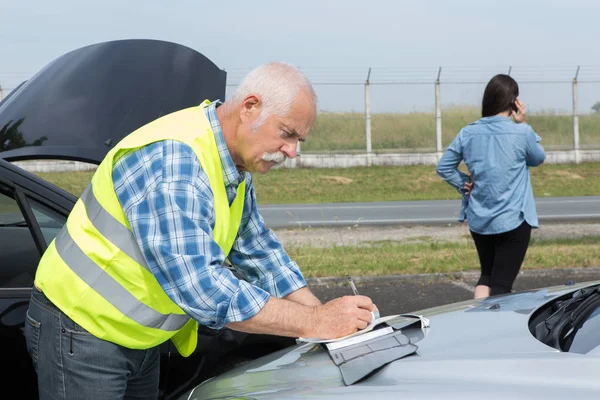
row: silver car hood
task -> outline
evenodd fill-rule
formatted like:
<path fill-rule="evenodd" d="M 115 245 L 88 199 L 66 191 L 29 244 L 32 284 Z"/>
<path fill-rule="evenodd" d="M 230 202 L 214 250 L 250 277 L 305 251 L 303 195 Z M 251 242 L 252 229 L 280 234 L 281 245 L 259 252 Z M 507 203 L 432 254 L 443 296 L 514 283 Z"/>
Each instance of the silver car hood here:
<path fill-rule="evenodd" d="M 577 396 L 599 397 L 600 393 L 600 357 L 598 353 L 584 355 L 560 352 L 538 341 L 529 331 L 528 322 L 533 311 L 551 299 L 595 283 L 588 283 L 572 286 L 562 286 L 481 300 L 472 300 L 415 312 L 429 318 L 431 326 L 427 337 L 417 343 L 418 349 L 416 354 L 391 363 L 360 382 L 350 386 L 344 386 L 339 371 L 321 345 L 309 344 L 298 345 L 269 355 L 207 381 L 182 398 L 190 399 L 220 399 L 229 398 L 258 399 L 370 399 L 423 399 L 458 398 L 462 399 L 573 398 Z"/>

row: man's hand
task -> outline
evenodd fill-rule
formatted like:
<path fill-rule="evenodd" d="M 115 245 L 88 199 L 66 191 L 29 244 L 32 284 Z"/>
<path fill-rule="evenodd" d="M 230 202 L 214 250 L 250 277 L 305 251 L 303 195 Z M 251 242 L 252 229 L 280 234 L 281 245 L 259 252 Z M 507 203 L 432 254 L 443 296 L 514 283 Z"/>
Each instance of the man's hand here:
<path fill-rule="evenodd" d="M 526 108 L 524 103 L 517 97 L 515 101 L 515 104 L 518 109 L 518 113 L 514 111 L 511 112 L 513 118 L 516 123 L 521 123 L 525 122 L 526 118 Z"/>
<path fill-rule="evenodd" d="M 310 326 L 310 330 L 306 333 L 306 337 L 315 337 L 323 339 L 333 339 L 348 335 L 367 327 L 372 318 L 372 312 L 375 306 L 370 298 L 365 296 L 358 295 L 356 296 L 346 296 L 332 300 L 321 306 L 315 308 L 315 314 Z"/>

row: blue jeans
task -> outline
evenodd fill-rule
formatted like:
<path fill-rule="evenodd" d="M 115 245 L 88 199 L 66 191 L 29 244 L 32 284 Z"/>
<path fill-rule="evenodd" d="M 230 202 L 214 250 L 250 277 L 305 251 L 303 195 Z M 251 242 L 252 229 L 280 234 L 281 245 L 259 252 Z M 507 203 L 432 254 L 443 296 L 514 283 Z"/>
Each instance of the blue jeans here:
<path fill-rule="evenodd" d="M 38 386 L 41 400 L 51 399 L 70 400 L 138 399 L 145 400 L 158 398 L 160 356 L 159 347 L 143 350 L 134 350 L 97 338 L 86 331 L 63 313 L 47 299 L 45 295 L 33 286 L 24 332 L 28 351 L 31 357 L 38 376 Z"/>

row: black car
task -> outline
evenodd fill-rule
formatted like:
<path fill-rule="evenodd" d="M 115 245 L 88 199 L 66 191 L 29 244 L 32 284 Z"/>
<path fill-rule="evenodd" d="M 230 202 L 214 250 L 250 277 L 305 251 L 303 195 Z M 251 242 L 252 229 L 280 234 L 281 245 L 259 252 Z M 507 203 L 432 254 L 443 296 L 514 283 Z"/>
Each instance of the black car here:
<path fill-rule="evenodd" d="M 226 73 L 200 53 L 179 44 L 154 40 L 120 40 L 86 46 L 59 57 L 13 91 L 0 104 L 0 316 L 1 354 L 4 372 L 0 376 L 2 391 L 10 391 L 18 385 L 19 398 L 34 399 L 38 397 L 35 372 L 25 346 L 23 331 L 25 316 L 36 269 L 41 255 L 65 223 L 77 197 L 11 163 L 26 160 L 67 160 L 99 164 L 108 151 L 125 136 L 137 128 L 163 115 L 199 104 L 205 99 L 225 99 Z M 295 344 L 293 339 L 266 335 L 250 335 L 226 329 L 218 331 L 200 327 L 197 350 L 188 358 L 181 357 L 169 340 L 161 346 L 161 399 L 171 399 L 203 381 L 240 363 Z"/>

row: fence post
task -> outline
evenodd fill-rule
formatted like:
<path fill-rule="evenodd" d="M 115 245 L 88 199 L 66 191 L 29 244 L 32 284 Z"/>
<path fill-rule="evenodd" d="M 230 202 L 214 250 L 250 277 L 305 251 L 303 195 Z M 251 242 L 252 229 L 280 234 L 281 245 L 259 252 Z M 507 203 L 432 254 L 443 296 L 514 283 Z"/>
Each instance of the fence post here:
<path fill-rule="evenodd" d="M 371 126 L 370 103 L 370 77 L 371 69 L 369 66 L 368 75 L 365 84 L 365 128 L 366 140 L 367 162 L 367 166 L 372 166 L 372 154 L 371 131 Z"/>
<path fill-rule="evenodd" d="M 580 67 L 578 65 L 576 72 L 572 85 L 573 105 L 573 147 L 575 159 L 575 163 L 578 164 L 580 163 L 580 156 L 579 133 L 579 127 L 578 104 L 578 85 L 577 80 Z"/>
<path fill-rule="evenodd" d="M 437 159 L 439 160 L 442 155 L 442 119 L 441 112 L 440 89 L 440 83 L 441 67 L 439 67 L 437 78 L 435 84 L 435 107 L 436 129 L 436 145 Z"/>

